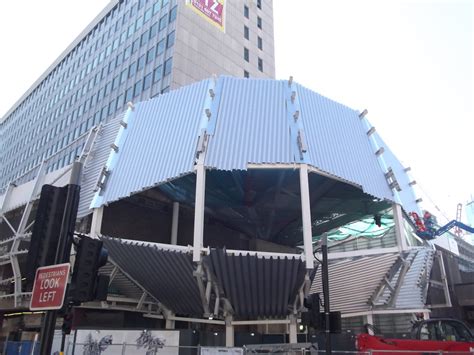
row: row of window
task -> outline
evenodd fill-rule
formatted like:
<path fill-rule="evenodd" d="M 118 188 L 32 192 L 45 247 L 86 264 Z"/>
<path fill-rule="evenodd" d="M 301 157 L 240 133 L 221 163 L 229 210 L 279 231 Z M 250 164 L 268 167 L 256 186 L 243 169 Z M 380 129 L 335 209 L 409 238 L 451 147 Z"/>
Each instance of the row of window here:
<path fill-rule="evenodd" d="M 244 37 L 246 40 L 250 40 L 250 31 L 248 26 L 244 25 Z M 258 34 L 257 36 L 257 45 L 258 49 L 263 50 L 263 39 Z"/>
<path fill-rule="evenodd" d="M 68 127 L 71 122 L 71 116 L 67 120 L 63 120 L 59 126 L 48 132 L 46 141 L 42 141 L 43 145 L 51 139 L 55 139 L 56 143 L 46 149 L 35 159 L 30 161 L 25 170 L 26 171 L 33 167 L 47 157 L 59 151 L 70 144 L 81 136 L 94 125 L 99 123 L 123 108 L 126 103 L 140 96 L 144 91 L 149 89 L 153 85 L 159 83 L 161 79 L 165 77 L 171 73 L 172 63 L 172 56 L 162 64 L 158 66 L 152 71 L 145 76 L 143 80 L 140 80 L 130 87 L 124 92 L 115 97 L 106 105 L 99 110 L 87 120 L 85 120 L 78 126 L 72 129 L 68 132 L 63 130 Z M 59 159 L 59 165 L 51 165 L 52 170 L 64 166 L 70 160 L 66 159 Z M 164 93 L 170 90 L 168 85 L 159 92 Z M 62 139 L 57 139 L 57 135 L 64 131 Z M 17 166 L 12 166 L 11 169 L 13 169 Z M 17 159 L 17 164 L 21 163 Z"/>
<path fill-rule="evenodd" d="M 244 47 L 244 51 L 243 56 L 245 61 L 250 62 L 250 50 L 246 47 Z M 248 26 L 244 24 L 244 37 L 246 40 L 250 40 L 250 30 Z M 263 51 L 263 40 L 262 38 L 258 33 L 257 38 L 257 45 L 258 49 Z M 257 66 L 259 71 L 263 73 L 263 59 L 259 57 L 257 59 Z M 244 17 L 249 19 L 250 15 L 250 11 L 248 6 L 244 4 Z M 262 30 L 262 18 L 259 16 L 257 16 L 257 27 Z M 260 9 L 262 8 L 261 0 L 257 1 L 257 8 Z M 247 78 L 249 77 L 249 72 L 244 69 L 244 77 Z"/>
<path fill-rule="evenodd" d="M 90 92 L 117 68 L 123 68 L 122 63 L 170 23 L 176 19 L 177 6 L 161 16 L 158 12 L 168 4 L 169 0 L 157 0 L 137 18 L 137 13 L 148 1 L 142 0 L 129 6 L 130 0 L 119 3 L 126 13 L 113 24 L 111 20 L 118 14 L 117 7 L 78 44 L 74 49 L 48 76 L 15 110 L 0 126 L 0 133 L 2 137 L 0 163 L 3 169 L 0 175 L 5 176 L 7 171 L 11 173 L 9 179 L 19 175 L 19 171 L 13 171 L 12 167 L 32 167 L 30 160 L 39 161 L 43 145 L 50 141 L 72 123 L 99 103 L 99 97 L 106 97 L 111 92 L 126 82 L 126 77 L 132 77 L 134 71 L 138 72 L 166 49 L 174 44 L 174 32 L 170 33 L 158 43 L 111 80 L 95 93 Z M 120 47 L 134 31 L 142 30 L 144 26 L 155 14 L 159 19 L 130 44 L 121 54 L 116 56 L 111 62 L 99 69 L 99 63 L 103 61 Z M 150 73 L 133 86 L 133 97 L 137 97 L 142 92 L 150 87 L 151 82 L 171 71 L 171 59 L 162 64 L 163 73 L 158 75 L 159 69 L 155 68 L 153 78 Z M 48 149 L 49 153 L 58 149 L 77 135 L 71 132 Z M 92 123 L 90 119 L 85 122 L 79 122 L 79 132 Z M 133 17 L 133 23 L 120 32 L 120 27 Z M 81 87 L 71 94 L 67 95 L 79 82 Z M 112 113 L 114 107 L 109 103 L 106 111 Z M 122 94 L 124 101 L 126 95 L 130 96 L 130 88 Z M 119 96 L 115 102 L 122 101 Z M 54 124 L 50 130 L 46 128 Z M 22 153 L 18 160 L 18 152 Z M 8 158 L 10 164 L 5 164 Z M 127 4 L 128 11 L 123 4 Z M 29 134 L 25 136 L 25 129 Z M 96 72 L 95 77 L 91 72 Z M 92 75 L 88 81 L 88 75 Z"/>
<path fill-rule="evenodd" d="M 48 100 L 46 105 L 42 105 L 40 112 L 36 117 L 41 116 L 52 107 L 54 107 L 58 101 L 80 81 L 96 67 L 98 63 L 104 60 L 113 50 L 117 48 L 119 44 L 123 43 L 125 32 L 120 37 L 120 43 L 118 38 L 103 51 L 85 68 L 72 80 L 70 80 L 68 85 L 53 96 L 53 100 Z M 51 85 L 48 91 L 36 103 L 31 109 L 35 109 L 37 105 L 42 103 L 46 97 L 52 97 L 52 90 L 56 89 L 61 81 L 63 81 L 68 78 L 70 72 L 76 69 L 80 62 L 80 57 L 79 60 L 74 62 L 60 78 Z M 170 12 L 170 13 L 161 17 L 160 21 L 151 27 L 149 38 L 151 38 L 157 33 L 156 28 L 163 28 L 168 22 L 168 17 L 170 22 L 175 21 L 177 9 L 175 6 Z M 16 135 L 9 135 L 11 129 L 18 128 L 18 120 L 15 120 L 16 125 L 11 125 L 7 133 L 11 138 L 16 139 L 21 130 L 18 130 Z M 115 62 L 111 62 L 109 66 L 109 72 L 113 69 L 114 64 L 119 66 L 121 59 L 120 55 L 117 58 L 117 64 Z M 53 76 L 58 72 L 56 68 L 45 81 L 49 81 L 51 76 Z M 157 3 L 161 8 L 164 3 L 158 1 L 153 8 L 156 9 Z M 141 43 L 143 46 L 145 36 L 142 34 Z M 136 42 L 134 42 L 134 47 L 137 47 Z M 85 54 L 82 59 L 85 60 Z M 137 28 L 141 26 L 133 26 Z M 91 46 L 90 50 L 94 48 Z"/>

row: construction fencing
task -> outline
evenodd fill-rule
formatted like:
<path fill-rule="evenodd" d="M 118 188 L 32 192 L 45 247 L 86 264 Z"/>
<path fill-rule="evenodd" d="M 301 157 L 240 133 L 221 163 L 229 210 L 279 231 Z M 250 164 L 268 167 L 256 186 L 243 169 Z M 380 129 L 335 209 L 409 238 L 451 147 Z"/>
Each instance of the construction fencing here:
<path fill-rule="evenodd" d="M 141 347 L 134 344 L 108 344 L 72 343 L 68 343 L 63 355 L 176 355 L 249 355 L 254 354 L 309 355 L 324 355 L 327 353 L 323 350 L 318 350 L 316 344 L 277 344 L 255 345 L 231 348 L 219 347 L 187 346 L 158 346 L 151 344 Z M 404 351 L 382 350 L 362 352 L 356 351 L 350 351 L 332 350 L 331 355 L 384 355 L 388 354 L 411 355 L 461 355 L 474 354 L 474 349 L 471 351 L 462 352 L 426 351 L 415 350 L 411 351 Z M 6 355 L 39 355 L 39 343 L 30 341 L 14 342 L 8 341 L 1 350 L 1 354 Z M 60 355 L 57 351 L 51 355 Z"/>

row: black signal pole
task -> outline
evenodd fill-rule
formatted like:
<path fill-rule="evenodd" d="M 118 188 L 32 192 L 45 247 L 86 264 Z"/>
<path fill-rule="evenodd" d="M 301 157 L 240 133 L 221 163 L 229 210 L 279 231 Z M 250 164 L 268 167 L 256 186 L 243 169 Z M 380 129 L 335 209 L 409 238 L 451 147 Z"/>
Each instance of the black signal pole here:
<path fill-rule="evenodd" d="M 60 264 L 69 262 L 75 224 L 77 216 L 77 211 L 79 202 L 80 184 L 80 179 L 82 167 L 82 163 L 76 161 L 73 165 L 71 173 L 70 184 L 65 187 L 67 189 L 66 196 L 66 200 L 64 208 L 64 212 L 62 220 L 58 245 L 54 264 Z M 40 341 L 40 355 L 50 355 L 52 346 L 57 316 L 57 310 L 50 310 L 52 311 L 47 311 L 42 325 Z"/>
<path fill-rule="evenodd" d="M 330 312 L 329 289 L 329 285 L 328 262 L 328 252 L 327 237 L 327 233 L 324 233 L 322 237 L 321 251 L 322 253 L 322 277 L 323 295 L 324 303 L 325 325 L 325 333 L 326 355 L 331 355 L 332 353 L 331 339 L 330 330 Z"/>

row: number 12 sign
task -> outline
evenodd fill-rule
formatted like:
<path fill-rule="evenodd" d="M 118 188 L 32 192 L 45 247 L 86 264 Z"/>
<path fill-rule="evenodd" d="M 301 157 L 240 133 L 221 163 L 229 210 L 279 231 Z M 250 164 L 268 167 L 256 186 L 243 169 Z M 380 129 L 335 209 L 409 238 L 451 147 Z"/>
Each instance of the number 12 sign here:
<path fill-rule="evenodd" d="M 225 4 L 225 0 L 187 0 L 187 3 L 193 10 L 212 24 L 216 26 L 222 31 L 224 32 L 225 28 L 224 15 Z"/>

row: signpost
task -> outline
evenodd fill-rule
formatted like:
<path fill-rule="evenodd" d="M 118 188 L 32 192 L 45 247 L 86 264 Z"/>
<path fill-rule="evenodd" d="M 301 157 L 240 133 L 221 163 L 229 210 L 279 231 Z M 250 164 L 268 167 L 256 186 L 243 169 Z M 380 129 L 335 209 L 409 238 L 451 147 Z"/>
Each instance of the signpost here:
<path fill-rule="evenodd" d="M 64 301 L 66 290 L 70 269 L 70 263 L 62 263 L 64 264 L 51 265 L 38 268 L 36 272 L 30 305 L 30 311 L 53 310 L 62 308 Z"/>

